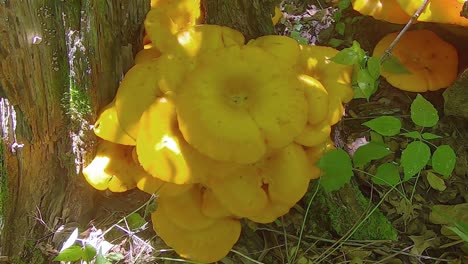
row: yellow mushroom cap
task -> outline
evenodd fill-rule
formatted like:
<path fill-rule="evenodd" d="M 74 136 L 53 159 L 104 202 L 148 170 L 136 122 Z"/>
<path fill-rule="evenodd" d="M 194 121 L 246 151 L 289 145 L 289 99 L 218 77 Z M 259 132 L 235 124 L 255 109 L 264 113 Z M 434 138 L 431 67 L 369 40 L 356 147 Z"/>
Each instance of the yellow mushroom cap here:
<path fill-rule="evenodd" d="M 296 144 L 291 144 L 286 147 L 265 160 L 262 175 L 262 179 L 264 184 L 264 188 L 268 194 L 268 204 L 263 209 L 258 211 L 255 214 L 247 216 L 250 220 L 261 223 L 268 223 L 272 222 L 279 217 L 287 213 L 291 207 L 295 204 L 303 197 L 307 190 L 312 173 L 314 173 L 312 166 L 308 160 L 303 148 Z"/>
<path fill-rule="evenodd" d="M 135 63 L 135 64 L 139 64 L 151 62 L 155 59 L 160 57 L 161 56 L 161 52 L 151 44 L 147 44 L 144 48 L 136 54 L 134 59 Z"/>
<path fill-rule="evenodd" d="M 136 144 L 135 140 L 128 135 L 122 128 L 118 119 L 117 113 L 115 107 L 114 100 L 104 108 L 98 117 L 95 123 L 93 128 L 95 135 L 105 140 L 118 144 L 134 146 Z"/>
<path fill-rule="evenodd" d="M 212 178 L 208 180 L 207 185 L 211 190 L 222 206 L 226 208 L 233 215 L 240 217 L 246 217 L 257 214 L 261 210 L 268 204 L 268 198 L 267 194 L 263 188 L 263 184 L 261 172 L 263 169 L 262 163 L 256 164 L 245 165 L 231 172 L 224 177 Z"/>
<path fill-rule="evenodd" d="M 433 91 L 450 86 L 456 80 L 458 69 L 458 57 L 457 50 L 449 43 L 443 40 L 430 30 L 415 30 L 406 32 L 394 47 L 391 53 L 411 72 L 408 74 L 395 74 L 382 69 L 381 74 L 391 85 L 402 90 L 414 92 L 418 92 Z M 381 39 L 374 49 L 372 56 L 381 57 L 390 44 L 397 37 L 397 32 L 388 35 Z"/>
<path fill-rule="evenodd" d="M 460 15 L 463 9 L 463 5 L 465 1 L 459 0 L 430 0 L 423 11 L 418 18 L 418 21 L 451 24 L 458 25 L 466 27 L 468 26 L 468 19 Z M 396 0 L 400 6 L 408 15 L 412 16 L 423 4 L 424 0 Z"/>
<path fill-rule="evenodd" d="M 318 145 L 324 142 L 329 138 L 331 131 L 331 127 L 326 119 L 320 123 L 314 125 L 310 125 L 308 124 L 304 130 L 303 129 L 302 133 L 295 138 L 295 142 L 300 144 L 304 146 L 310 147 Z"/>
<path fill-rule="evenodd" d="M 353 92 L 351 83 L 352 71 L 352 67 L 347 65 L 341 65 L 331 61 L 330 59 L 334 57 L 338 52 L 338 50 L 329 47 L 315 46 L 308 46 L 300 45 L 301 51 L 297 68 L 299 72 L 310 76 L 320 82 L 327 91 L 329 101 L 328 116 L 329 124 L 332 125 L 336 124 L 341 118 L 343 114 L 344 108 L 342 104 L 350 101 L 353 97 Z"/>
<path fill-rule="evenodd" d="M 202 188 L 198 185 L 193 185 L 189 190 L 178 195 L 174 196 L 165 196 L 161 195 L 158 199 L 158 210 L 160 210 L 176 225 L 181 228 L 188 230 L 198 230 L 207 228 L 215 222 L 215 219 L 202 214 Z"/>
<path fill-rule="evenodd" d="M 139 121 L 143 112 L 153 102 L 167 92 L 174 91 L 186 69 L 186 68 L 178 58 L 173 58 L 166 55 L 147 63 L 137 64 L 130 69 L 125 75 L 120 85 L 115 98 L 115 107 L 121 126 L 132 138 L 136 139 L 139 128 Z"/>
<path fill-rule="evenodd" d="M 328 92 L 321 83 L 317 80 L 305 74 L 299 75 L 299 79 L 304 86 L 306 99 L 308 104 L 308 125 L 314 125 L 318 124 L 326 119 L 328 115 L 328 110 L 329 103 Z"/>
<path fill-rule="evenodd" d="M 243 47 L 232 47 L 207 53 L 200 57 L 196 67 L 186 79 L 183 89 L 178 90 L 176 99 L 179 127 L 184 137 L 188 143 L 200 152 L 216 160 L 228 161 L 240 163 L 250 163 L 260 160 L 268 149 L 274 149 L 283 147 L 290 143 L 304 128 L 307 120 L 307 104 L 304 94 L 304 89 L 297 78 L 295 72 L 287 68 L 279 67 L 267 67 L 276 63 L 276 58 L 259 48 L 252 46 Z"/>
<path fill-rule="evenodd" d="M 145 29 L 155 46 L 164 53 L 168 52 L 172 49 L 172 45 L 175 40 L 175 35 L 180 31 L 185 30 L 197 24 L 197 20 L 201 17 L 200 6 L 200 0 L 181 0 L 176 2 L 172 1 L 162 1 L 149 11 L 144 21 Z"/>
<path fill-rule="evenodd" d="M 279 7 L 275 7 L 274 11 L 274 15 L 272 17 L 272 21 L 273 25 L 279 24 L 278 23 L 282 17 L 283 15 L 283 13 L 282 13 L 280 8 Z"/>
<path fill-rule="evenodd" d="M 239 220 L 228 218 L 217 219 L 214 223 L 205 229 L 195 230 L 189 230 L 181 228 L 174 223 L 169 216 L 164 213 L 159 207 L 152 215 L 152 220 L 154 229 L 158 235 L 162 238 L 167 245 L 171 247 L 182 257 L 205 263 L 210 263 L 218 261 L 227 255 L 240 236 L 241 226 Z"/>
<path fill-rule="evenodd" d="M 335 148 L 334 145 L 333 141 L 329 138 L 324 142 L 322 143 L 312 147 L 306 147 L 305 149 L 307 157 L 309 161 L 312 165 L 312 168 L 311 179 L 316 179 L 320 177 L 321 173 L 320 168 L 317 167 L 316 164 L 320 159 L 323 155 L 325 153 L 330 150 Z"/>
<path fill-rule="evenodd" d="M 174 196 L 179 195 L 189 190 L 193 186 L 190 184 L 176 184 L 163 181 L 151 175 L 145 171 L 145 173 L 135 174 L 133 177 L 136 183 L 136 187 L 141 190 L 149 194 L 154 194 L 162 196 Z M 132 151 L 132 158 L 135 163 L 139 164 L 138 158 L 136 152 L 136 147 L 134 147 Z"/>
<path fill-rule="evenodd" d="M 211 189 L 214 195 L 224 207 L 234 215 L 238 217 L 246 217 L 250 219 L 257 219 L 263 223 L 268 219 L 273 220 L 289 211 L 289 210 L 296 202 L 300 200 L 307 190 L 312 171 L 310 163 L 302 147 L 293 143 L 280 150 L 276 151 L 270 156 L 254 164 L 245 165 L 230 173 L 223 178 L 211 179 L 207 184 L 208 188 Z"/>
<path fill-rule="evenodd" d="M 201 209 L 203 214 L 207 216 L 212 218 L 216 218 L 233 217 L 233 215 L 219 200 L 215 195 L 211 189 L 207 188 L 205 188 L 203 192 L 202 201 L 202 207 Z"/>
<path fill-rule="evenodd" d="M 202 54 L 209 51 L 233 46 L 240 46 L 244 45 L 245 39 L 241 32 L 227 27 L 216 25 L 196 25 L 185 30 L 178 32 L 175 36 L 176 41 L 171 45 L 171 49 L 167 51 L 177 56 L 188 57 L 189 60 L 193 59 Z"/>
<path fill-rule="evenodd" d="M 270 223 L 274 222 L 277 218 L 284 215 L 288 213 L 291 207 L 283 204 L 279 203 L 268 202 L 267 206 L 262 209 L 258 214 L 252 215 L 249 216 L 248 219 L 257 223 L 267 224 Z"/>
<path fill-rule="evenodd" d="M 371 16 L 378 20 L 381 20 L 397 24 L 404 24 L 408 23 L 411 18 L 399 5 L 396 0 L 352 0 L 353 9 L 364 15 Z"/>
<path fill-rule="evenodd" d="M 131 189 L 136 186 L 136 182 L 134 178 L 137 175 L 146 173 L 140 166 L 133 161 L 132 156 L 132 151 L 133 147 L 116 144 L 108 141 L 102 141 L 98 144 L 95 157 L 90 164 L 83 169 L 83 174 L 88 183 L 98 190 L 104 190 L 108 189 L 113 192 L 123 192 Z"/>
<path fill-rule="evenodd" d="M 271 202 L 285 205 L 291 207 L 301 199 L 307 191 L 310 179 L 310 163 L 302 146 L 293 143 L 266 159 L 263 176 L 263 182 L 267 185 L 269 198 Z"/>
<path fill-rule="evenodd" d="M 274 35 L 269 35 L 267 36 L 263 36 L 253 39 L 248 42 L 248 45 L 253 45 L 261 48 L 269 53 L 278 59 L 278 64 L 285 66 L 291 67 L 296 64 L 299 56 L 300 50 L 298 42 L 292 38 L 284 36 Z"/>
<path fill-rule="evenodd" d="M 186 142 L 178 128 L 176 109 L 172 101 L 161 97 L 148 107 L 140 119 L 140 130 L 137 139 L 137 145 L 136 147 L 138 159 L 143 168 L 153 176 L 167 182 L 178 184 L 189 184 L 202 182 L 207 178 L 217 174 L 220 171 L 228 171 L 239 165 L 236 164 L 216 161 L 198 152 Z"/>

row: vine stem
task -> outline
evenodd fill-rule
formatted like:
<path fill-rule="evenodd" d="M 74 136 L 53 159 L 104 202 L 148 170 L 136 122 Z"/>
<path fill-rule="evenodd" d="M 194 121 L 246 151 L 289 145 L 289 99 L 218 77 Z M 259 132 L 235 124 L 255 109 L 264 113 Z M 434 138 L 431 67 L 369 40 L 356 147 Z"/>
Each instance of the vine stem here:
<path fill-rule="evenodd" d="M 419 17 L 430 1 L 431 0 L 424 0 L 424 1 L 405 26 L 399 33 L 397 36 L 385 51 L 380 60 L 382 62 L 390 56 L 394 47 L 398 43 L 402 36 L 403 36 Z"/>

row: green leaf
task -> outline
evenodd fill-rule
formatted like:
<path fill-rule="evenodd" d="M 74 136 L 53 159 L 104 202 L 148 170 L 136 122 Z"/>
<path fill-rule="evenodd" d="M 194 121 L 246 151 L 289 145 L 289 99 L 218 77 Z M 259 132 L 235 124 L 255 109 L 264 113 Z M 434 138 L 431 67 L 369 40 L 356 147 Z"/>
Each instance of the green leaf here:
<path fill-rule="evenodd" d="M 303 45 L 307 45 L 308 43 L 307 44 L 307 39 L 306 39 L 303 37 L 302 37 L 300 32 L 296 31 L 292 31 L 290 36 L 297 41 L 298 41 L 299 44 Z"/>
<path fill-rule="evenodd" d="M 411 118 L 415 124 L 424 127 L 432 127 L 436 125 L 439 119 L 438 113 L 434 106 L 422 96 L 419 93 L 411 105 Z"/>
<path fill-rule="evenodd" d="M 380 77 L 380 59 L 376 57 L 370 57 L 367 62 L 367 67 L 369 72 L 372 77 L 376 80 Z"/>
<path fill-rule="evenodd" d="M 391 186 L 395 186 L 399 183 L 401 182 L 400 176 L 399 173 L 398 168 L 395 164 L 389 163 L 384 163 L 377 168 L 377 171 L 374 177 L 372 177 L 372 181 L 376 184 L 383 185 Z"/>
<path fill-rule="evenodd" d="M 427 172 L 427 177 L 426 177 L 430 186 L 434 189 L 439 191 L 443 191 L 447 188 L 446 187 L 444 180 L 438 177 L 438 176 L 431 172 Z"/>
<path fill-rule="evenodd" d="M 396 135 L 400 133 L 401 127 L 401 121 L 397 118 L 390 116 L 383 116 L 376 118 L 366 122 L 362 125 L 366 126 L 380 134 L 384 136 L 392 136 Z"/>
<path fill-rule="evenodd" d="M 364 98 L 368 99 L 374 94 L 377 89 L 376 83 L 376 79 L 372 77 L 367 69 L 359 69 L 357 73 L 356 87 L 354 87 L 355 94 L 354 98 Z"/>
<path fill-rule="evenodd" d="M 146 224 L 146 220 L 139 214 L 137 213 L 132 213 L 126 217 L 126 220 L 128 225 L 131 230 L 134 230 L 139 228 Z"/>
<path fill-rule="evenodd" d="M 53 260 L 54 261 L 74 261 L 81 260 L 83 256 L 83 251 L 81 247 L 82 246 L 70 246 L 59 253 Z"/>
<path fill-rule="evenodd" d="M 335 25 L 335 30 L 338 34 L 343 35 L 344 35 L 345 31 L 345 23 L 344 23 L 340 21 L 341 22 L 337 22 Z"/>
<path fill-rule="evenodd" d="M 114 261 L 116 261 L 116 262 L 121 260 L 124 259 L 125 256 L 120 253 L 117 253 L 113 252 L 107 255 L 107 259 Z"/>
<path fill-rule="evenodd" d="M 111 262 L 104 257 L 102 253 L 102 249 L 100 248 L 98 253 L 97 254 L 95 262 L 95 264 L 112 264 Z"/>
<path fill-rule="evenodd" d="M 95 264 L 113 264 L 105 258 L 102 254 L 101 251 L 96 257 Z"/>
<path fill-rule="evenodd" d="M 383 144 L 384 143 L 384 139 L 383 136 L 378 133 L 374 131 L 370 131 L 370 141 L 375 143 L 379 143 Z"/>
<path fill-rule="evenodd" d="M 443 138 L 440 136 L 435 134 L 429 133 L 423 133 L 422 136 L 422 138 L 427 140 L 436 139 Z"/>
<path fill-rule="evenodd" d="M 395 74 L 408 74 L 412 73 L 398 60 L 398 58 L 392 55 L 389 56 L 389 57 L 382 62 L 382 69 L 383 71 Z"/>
<path fill-rule="evenodd" d="M 348 8 L 349 6 L 350 8 L 351 1 L 349 0 L 342 0 L 338 1 L 338 7 L 340 10 L 344 10 Z"/>
<path fill-rule="evenodd" d="M 404 174 L 404 182 L 410 179 L 424 168 L 427 164 L 430 158 L 431 154 L 429 146 L 424 143 L 420 141 L 415 141 L 410 143 L 402 153 L 401 160 L 401 164 L 403 168 Z"/>
<path fill-rule="evenodd" d="M 333 38 L 329 40 L 328 45 L 334 48 L 336 48 L 343 44 L 344 42 L 344 40 L 335 38 Z"/>
<path fill-rule="evenodd" d="M 320 178 L 320 184 L 326 192 L 334 191 L 340 189 L 344 184 L 348 183 L 353 175 L 353 171 L 351 160 L 348 154 L 344 150 L 340 149 L 337 149 L 326 152 L 318 162 L 318 167 L 322 170 L 323 174 Z"/>
<path fill-rule="evenodd" d="M 371 161 L 380 159 L 392 153 L 390 149 L 385 145 L 377 143 L 371 142 L 367 144 L 362 146 L 357 149 L 353 156 L 353 162 L 356 167 L 361 167 L 361 168 L 365 166 Z"/>
<path fill-rule="evenodd" d="M 432 166 L 433 168 L 436 172 L 441 174 L 446 177 L 449 177 L 453 171 L 455 167 L 456 161 L 456 155 L 453 149 L 448 145 L 442 145 L 437 148 L 433 154 L 432 161 Z"/>
<path fill-rule="evenodd" d="M 334 62 L 345 65 L 351 65 L 355 64 L 360 65 L 363 60 L 364 60 L 366 56 L 364 50 L 361 49 L 359 43 L 355 41 L 353 41 L 353 43 L 352 47 L 343 49 L 330 60 Z"/>
<path fill-rule="evenodd" d="M 87 262 L 89 262 L 94 259 L 94 258 L 96 255 L 96 250 L 92 245 L 88 244 L 86 244 L 83 250 L 82 255 L 82 259 Z"/>
<path fill-rule="evenodd" d="M 413 131 L 409 132 L 400 134 L 406 137 L 416 139 L 420 139 L 422 138 L 421 133 L 420 133 L 416 131 Z"/>
<path fill-rule="evenodd" d="M 456 234 L 463 240 L 466 242 L 468 242 L 468 235 L 467 230 L 461 231 L 463 230 L 461 230 L 457 227 L 448 227 L 448 229 L 449 229 Z"/>

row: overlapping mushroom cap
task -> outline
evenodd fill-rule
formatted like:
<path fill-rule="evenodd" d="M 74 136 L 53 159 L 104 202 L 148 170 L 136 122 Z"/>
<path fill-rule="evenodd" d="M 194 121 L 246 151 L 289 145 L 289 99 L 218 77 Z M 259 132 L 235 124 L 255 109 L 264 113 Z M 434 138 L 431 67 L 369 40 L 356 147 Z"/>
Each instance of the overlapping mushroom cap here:
<path fill-rule="evenodd" d="M 179 128 L 187 142 L 203 154 L 214 159 L 242 163 L 250 163 L 258 161 L 268 150 L 281 148 L 292 142 L 295 137 L 304 129 L 307 119 L 307 104 L 304 94 L 304 90 L 292 69 L 280 67 L 268 67 L 268 65 L 277 65 L 275 58 L 260 48 L 252 46 L 226 48 L 209 53 L 200 57 L 196 67 L 186 79 L 186 85 L 178 91 L 176 98 Z"/>

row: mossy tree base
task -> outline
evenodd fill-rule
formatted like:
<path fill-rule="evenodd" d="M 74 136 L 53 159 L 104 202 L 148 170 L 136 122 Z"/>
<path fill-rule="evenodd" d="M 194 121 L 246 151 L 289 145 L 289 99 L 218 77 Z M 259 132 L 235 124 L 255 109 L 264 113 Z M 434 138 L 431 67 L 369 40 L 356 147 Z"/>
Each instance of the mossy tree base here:
<path fill-rule="evenodd" d="M 28 1 L 0 1 L 0 96 L 7 98 L 9 102 L 8 111 L 14 110 L 15 116 L 6 128 L 2 126 L 3 142 L 6 150 L 4 158 L 7 174 L 7 200 L 4 204 L 5 218 L 4 228 L 0 232 L 0 255 L 7 256 L 12 261 L 20 259 L 26 263 L 35 263 L 31 251 L 45 239 L 51 238 L 55 230 L 62 225 L 86 226 L 93 216 L 93 196 L 95 192 L 84 180 L 79 171 L 86 158 L 93 155 L 93 144 L 96 140 L 92 133 L 90 126 L 100 108 L 112 100 L 122 75 L 133 63 L 133 55 L 142 45 L 137 41 L 142 32 L 141 26 L 149 6 L 149 0 L 121 1 L 93 1 L 87 0 L 53 1 L 32 0 Z"/>

